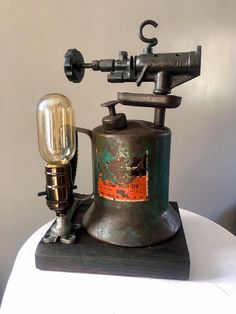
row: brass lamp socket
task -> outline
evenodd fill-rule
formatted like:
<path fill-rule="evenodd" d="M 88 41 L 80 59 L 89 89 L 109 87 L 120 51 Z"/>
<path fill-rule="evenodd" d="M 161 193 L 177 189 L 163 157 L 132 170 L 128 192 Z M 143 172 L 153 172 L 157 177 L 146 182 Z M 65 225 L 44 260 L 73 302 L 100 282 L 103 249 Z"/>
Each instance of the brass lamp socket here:
<path fill-rule="evenodd" d="M 74 200 L 73 195 L 73 186 L 72 179 L 71 166 L 68 162 L 68 164 L 58 166 L 52 165 L 45 165 L 46 185 L 46 197 L 47 205 L 50 209 L 55 211 L 58 216 L 65 215 L 67 211 L 72 205 Z"/>

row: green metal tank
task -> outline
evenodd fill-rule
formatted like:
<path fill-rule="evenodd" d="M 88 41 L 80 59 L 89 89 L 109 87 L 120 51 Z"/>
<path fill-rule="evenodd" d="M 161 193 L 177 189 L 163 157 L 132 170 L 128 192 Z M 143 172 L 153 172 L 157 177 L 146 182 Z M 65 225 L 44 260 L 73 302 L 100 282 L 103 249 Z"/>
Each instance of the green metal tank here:
<path fill-rule="evenodd" d="M 94 202 L 84 216 L 83 224 L 90 235 L 102 241 L 113 244 L 130 247 L 138 247 L 152 245 L 167 239 L 174 235 L 178 230 L 181 224 L 179 216 L 168 202 L 169 171 L 171 132 L 167 127 L 155 127 L 152 122 L 133 120 L 127 121 L 124 114 L 114 114 L 103 118 L 103 125 L 96 127 L 92 133 L 93 166 L 94 178 Z"/>

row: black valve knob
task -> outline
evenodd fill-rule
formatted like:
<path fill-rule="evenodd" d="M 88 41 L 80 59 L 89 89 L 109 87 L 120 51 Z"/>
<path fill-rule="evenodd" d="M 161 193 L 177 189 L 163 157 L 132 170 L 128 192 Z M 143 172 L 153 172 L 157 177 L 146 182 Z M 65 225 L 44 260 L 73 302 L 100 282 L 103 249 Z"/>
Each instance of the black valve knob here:
<path fill-rule="evenodd" d="M 66 53 L 64 59 L 64 71 L 69 81 L 71 81 L 75 83 L 79 83 L 83 79 L 85 70 L 84 67 L 84 60 L 82 54 L 76 49 L 68 49 Z"/>

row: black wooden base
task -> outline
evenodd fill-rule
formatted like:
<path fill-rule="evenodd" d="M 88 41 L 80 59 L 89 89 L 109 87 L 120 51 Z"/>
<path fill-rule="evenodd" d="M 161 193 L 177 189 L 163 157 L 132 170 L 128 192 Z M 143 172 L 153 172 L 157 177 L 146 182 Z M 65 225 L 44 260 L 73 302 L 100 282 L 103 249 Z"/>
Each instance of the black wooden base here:
<path fill-rule="evenodd" d="M 74 272 L 130 276 L 156 278 L 185 280 L 189 278 L 190 259 L 183 228 L 182 226 L 178 233 L 170 239 L 159 244 L 153 246 L 142 248 L 128 248 L 111 245 L 99 241 L 89 236 L 86 231 L 82 229 L 78 235 L 78 239 L 76 243 L 68 245 L 59 242 L 51 244 L 45 244 L 42 240 L 38 245 L 36 252 L 36 267 L 42 270 Z M 91 202 L 90 200 L 79 209 L 80 214 L 75 217 L 76 222 L 79 222 L 81 213 L 88 207 Z M 172 205 L 179 214 L 177 202 L 171 202 Z"/>

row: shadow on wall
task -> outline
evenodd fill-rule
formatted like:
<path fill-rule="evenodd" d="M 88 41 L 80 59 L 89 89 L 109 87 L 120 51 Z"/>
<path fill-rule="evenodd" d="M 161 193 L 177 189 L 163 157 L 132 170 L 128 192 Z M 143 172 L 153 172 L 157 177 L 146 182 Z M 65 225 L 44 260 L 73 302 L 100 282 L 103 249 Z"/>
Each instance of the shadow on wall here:
<path fill-rule="evenodd" d="M 235 235 L 236 235 L 236 205 L 234 205 L 234 206 L 225 211 L 223 215 L 218 218 L 216 222 L 220 224 L 220 225 L 224 227 L 228 230 Z"/>

